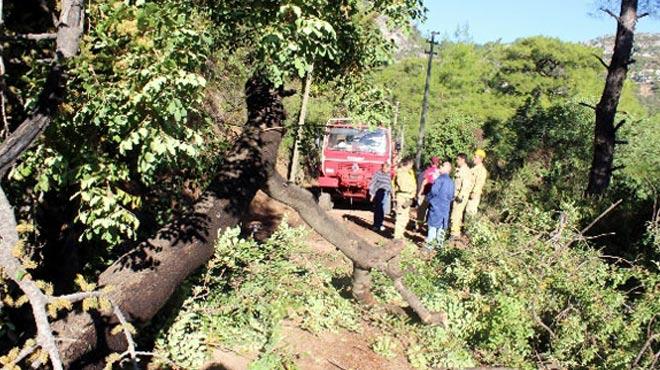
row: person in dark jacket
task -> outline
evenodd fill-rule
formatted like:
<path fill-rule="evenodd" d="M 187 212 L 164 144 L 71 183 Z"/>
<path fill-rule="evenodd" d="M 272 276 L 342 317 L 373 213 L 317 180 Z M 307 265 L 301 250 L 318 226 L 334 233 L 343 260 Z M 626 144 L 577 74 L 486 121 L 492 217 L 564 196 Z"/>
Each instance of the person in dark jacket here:
<path fill-rule="evenodd" d="M 384 219 L 384 215 L 389 213 L 390 209 L 392 189 L 392 181 L 390 171 L 390 167 L 388 163 L 383 163 L 380 170 L 374 174 L 369 185 L 369 190 L 370 198 L 373 204 L 374 217 L 373 228 L 377 231 L 384 231 L 383 221 Z"/>
<path fill-rule="evenodd" d="M 444 243 L 445 236 L 449 223 L 451 204 L 455 196 L 455 188 L 453 180 L 449 176 L 451 169 L 451 162 L 445 161 L 439 169 L 440 175 L 436 178 L 428 195 L 429 208 L 428 215 L 428 221 L 427 248 L 432 250 L 434 246 L 441 247 Z"/>

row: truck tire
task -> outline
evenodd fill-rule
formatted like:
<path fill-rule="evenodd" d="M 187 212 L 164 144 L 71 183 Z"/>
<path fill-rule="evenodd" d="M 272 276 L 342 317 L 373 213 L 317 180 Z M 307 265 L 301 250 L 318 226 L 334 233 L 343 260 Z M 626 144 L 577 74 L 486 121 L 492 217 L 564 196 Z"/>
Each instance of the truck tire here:
<path fill-rule="evenodd" d="M 318 203 L 321 208 L 326 211 L 332 210 L 334 205 L 332 201 L 332 199 L 329 193 L 321 193 L 319 196 Z"/>

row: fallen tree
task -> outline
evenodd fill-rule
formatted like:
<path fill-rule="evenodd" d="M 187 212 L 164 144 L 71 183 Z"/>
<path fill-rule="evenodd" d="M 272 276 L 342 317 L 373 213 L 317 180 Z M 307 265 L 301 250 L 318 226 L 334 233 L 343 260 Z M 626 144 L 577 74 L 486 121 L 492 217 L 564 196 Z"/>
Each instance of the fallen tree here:
<path fill-rule="evenodd" d="M 145 323 L 159 311 L 182 281 L 210 258 L 217 233 L 227 227 L 237 224 L 257 191 L 262 187 L 274 198 L 290 205 L 299 212 L 305 221 L 354 262 L 354 289 L 356 298 L 368 303 L 372 302 L 369 290 L 370 284 L 368 272 L 376 267 L 394 280 L 395 287 L 425 323 L 441 323 L 444 316 L 428 312 L 417 297 L 403 285 L 396 257 L 402 246 L 402 241 L 393 242 L 386 249 L 372 246 L 349 231 L 342 225 L 329 217 L 316 203 L 311 193 L 289 184 L 273 169 L 282 135 L 282 123 L 285 116 L 282 99 L 287 94 L 282 88 L 276 89 L 266 80 L 257 77 L 249 80 L 246 86 L 248 121 L 241 135 L 219 167 L 215 178 L 200 200 L 190 211 L 178 216 L 175 221 L 159 230 L 157 234 L 120 258 L 100 275 L 98 283 L 101 288 L 111 288 L 108 296 L 126 316 L 128 322 Z M 64 364 L 76 368 L 98 362 L 108 351 L 123 352 L 127 346 L 126 337 L 111 334 L 110 330 L 116 322 L 114 316 L 75 310 L 51 326 L 57 337 L 68 339 L 60 342 L 59 349 Z"/>
<path fill-rule="evenodd" d="M 138 244 L 101 273 L 98 280 L 100 291 L 54 297 L 41 289 L 31 277 L 13 251 L 19 241 L 16 231 L 16 220 L 13 209 L 2 192 L 0 207 L 1 233 L 0 262 L 4 275 L 26 294 L 32 307 L 37 329 L 36 345 L 25 345 L 23 356 L 40 348 L 47 351 L 54 368 L 80 368 L 98 365 L 109 352 L 127 353 L 134 361 L 136 352 L 130 335 L 112 335 L 117 323 L 124 327 L 127 322 L 145 324 L 162 308 L 180 284 L 211 257 L 217 234 L 227 227 L 237 225 L 258 189 L 264 189 L 274 198 L 290 205 L 298 211 L 306 222 L 347 256 L 354 263 L 353 288 L 354 297 L 365 303 L 373 303 L 369 273 L 374 269 L 382 271 L 394 281 L 394 286 L 425 323 L 442 323 L 445 316 L 429 312 L 415 295 L 403 284 L 397 256 L 403 246 L 402 241 L 395 241 L 383 248 L 371 245 L 328 216 L 318 205 L 309 192 L 289 184 L 273 170 L 282 136 L 285 111 L 281 100 L 290 94 L 281 87 L 276 87 L 258 71 L 245 85 L 248 118 L 241 134 L 218 166 L 211 184 L 195 205 L 175 216 L 174 221 L 158 230 L 151 238 Z M 57 114 L 60 102 L 64 100 L 64 60 L 77 54 L 82 33 L 84 16 L 83 2 L 79 0 L 65 0 L 62 4 L 56 44 L 57 57 L 34 113 L 0 145 L 0 175 L 4 175 L 18 159 L 41 135 Z M 72 304 L 80 302 L 91 295 L 112 301 L 113 310 L 72 310 Z M 63 304 L 70 309 L 53 322 L 47 315 L 48 304 Z"/>

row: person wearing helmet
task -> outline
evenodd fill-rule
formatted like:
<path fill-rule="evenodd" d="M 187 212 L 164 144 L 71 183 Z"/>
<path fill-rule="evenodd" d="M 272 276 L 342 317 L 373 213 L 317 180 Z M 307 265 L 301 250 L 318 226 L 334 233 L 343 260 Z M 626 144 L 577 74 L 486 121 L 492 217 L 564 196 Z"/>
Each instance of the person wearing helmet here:
<path fill-rule="evenodd" d="M 472 177 L 472 173 L 470 168 L 467 163 L 467 155 L 464 153 L 459 153 L 456 158 L 457 167 L 454 176 L 456 196 L 452 206 L 451 217 L 451 224 L 450 235 L 452 238 L 456 238 L 460 237 L 462 224 L 465 211 L 474 183 Z"/>
<path fill-rule="evenodd" d="M 477 212 L 483 190 L 488 174 L 483 162 L 486 156 L 485 150 L 477 149 L 474 154 L 473 161 L 474 165 L 471 169 L 472 177 L 474 184 L 467 203 L 465 212 L 469 215 L 475 215 Z"/>

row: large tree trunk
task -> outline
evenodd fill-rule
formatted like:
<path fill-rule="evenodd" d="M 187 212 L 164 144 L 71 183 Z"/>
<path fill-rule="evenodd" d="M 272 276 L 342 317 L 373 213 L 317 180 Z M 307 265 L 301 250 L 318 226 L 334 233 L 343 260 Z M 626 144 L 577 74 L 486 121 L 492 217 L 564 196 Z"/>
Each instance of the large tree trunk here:
<path fill-rule="evenodd" d="M 620 13 L 618 17 L 614 16 L 617 20 L 617 30 L 613 54 L 608 69 L 605 86 L 600 100 L 595 109 L 596 118 L 595 122 L 593 158 L 589 176 L 589 180 L 586 192 L 592 195 L 602 194 L 609 186 L 613 169 L 614 152 L 616 141 L 616 128 L 614 124 L 615 117 L 619 101 L 631 59 L 635 26 L 637 19 L 638 0 L 622 0 Z"/>
<path fill-rule="evenodd" d="M 282 101 L 284 94 L 283 89 L 273 89 L 271 84 L 260 78 L 252 78 L 246 85 L 248 112 L 248 121 L 241 136 L 222 163 L 211 185 L 191 211 L 176 218 L 176 221 L 164 227 L 153 237 L 122 257 L 100 275 L 99 285 L 112 287 L 110 297 L 127 316 L 130 321 L 144 323 L 151 319 L 163 306 L 182 281 L 203 264 L 212 256 L 218 232 L 238 223 L 258 189 L 262 186 L 275 162 L 282 135 L 281 127 L 285 117 Z M 122 352 L 126 347 L 125 338 L 121 335 L 113 336 L 109 334 L 107 318 L 84 312 L 74 312 L 52 326 L 60 337 L 76 339 L 73 341 L 63 341 L 60 346 L 63 362 L 72 368 L 81 368 L 89 364 L 95 364 L 107 354 L 107 349 Z"/>
<path fill-rule="evenodd" d="M 258 189 L 263 187 L 270 196 L 293 207 L 310 226 L 344 253 L 354 263 L 355 297 L 367 303 L 374 303 L 370 290 L 369 270 L 376 269 L 382 271 L 393 280 L 395 288 L 426 324 L 443 324 L 446 320 L 445 314 L 429 312 L 417 296 L 404 285 L 397 255 L 403 246 L 403 241 L 396 241 L 383 248 L 373 246 L 349 231 L 345 227 L 329 216 L 317 205 L 311 193 L 288 182 L 273 170 L 282 133 L 279 129 L 285 116 L 281 101 L 284 92 L 270 90 L 265 82 L 258 80 L 248 83 L 248 109 L 250 117 L 244 133 L 231 151 L 232 155 L 226 159 L 212 185 L 194 211 L 161 230 L 158 235 L 122 258 L 100 275 L 100 286 L 112 286 L 111 299 L 134 322 L 145 322 L 152 318 L 165 303 L 182 281 L 211 257 L 217 231 L 237 223 Z M 124 336 L 110 336 L 108 319 L 83 312 L 70 314 L 54 326 L 60 337 L 77 339 L 73 341 L 65 341 L 60 345 L 63 361 L 72 368 L 80 368 L 90 364 L 98 364 L 108 349 L 122 353 L 126 347 Z"/>
<path fill-rule="evenodd" d="M 425 324 L 446 324 L 447 319 L 445 313 L 438 313 L 429 311 L 415 294 L 407 288 L 403 282 L 403 275 L 400 269 L 398 256 L 404 245 L 403 240 L 395 240 L 383 247 L 377 247 L 370 244 L 332 218 L 316 203 L 312 194 L 308 191 L 286 181 L 283 177 L 274 171 L 269 177 L 264 189 L 269 196 L 291 207 L 298 212 L 302 219 L 317 232 L 336 247 L 353 262 L 354 267 L 353 278 L 353 294 L 355 298 L 367 304 L 375 302 L 369 290 L 371 284 L 369 272 L 374 269 L 382 271 L 393 281 L 395 289 Z"/>

